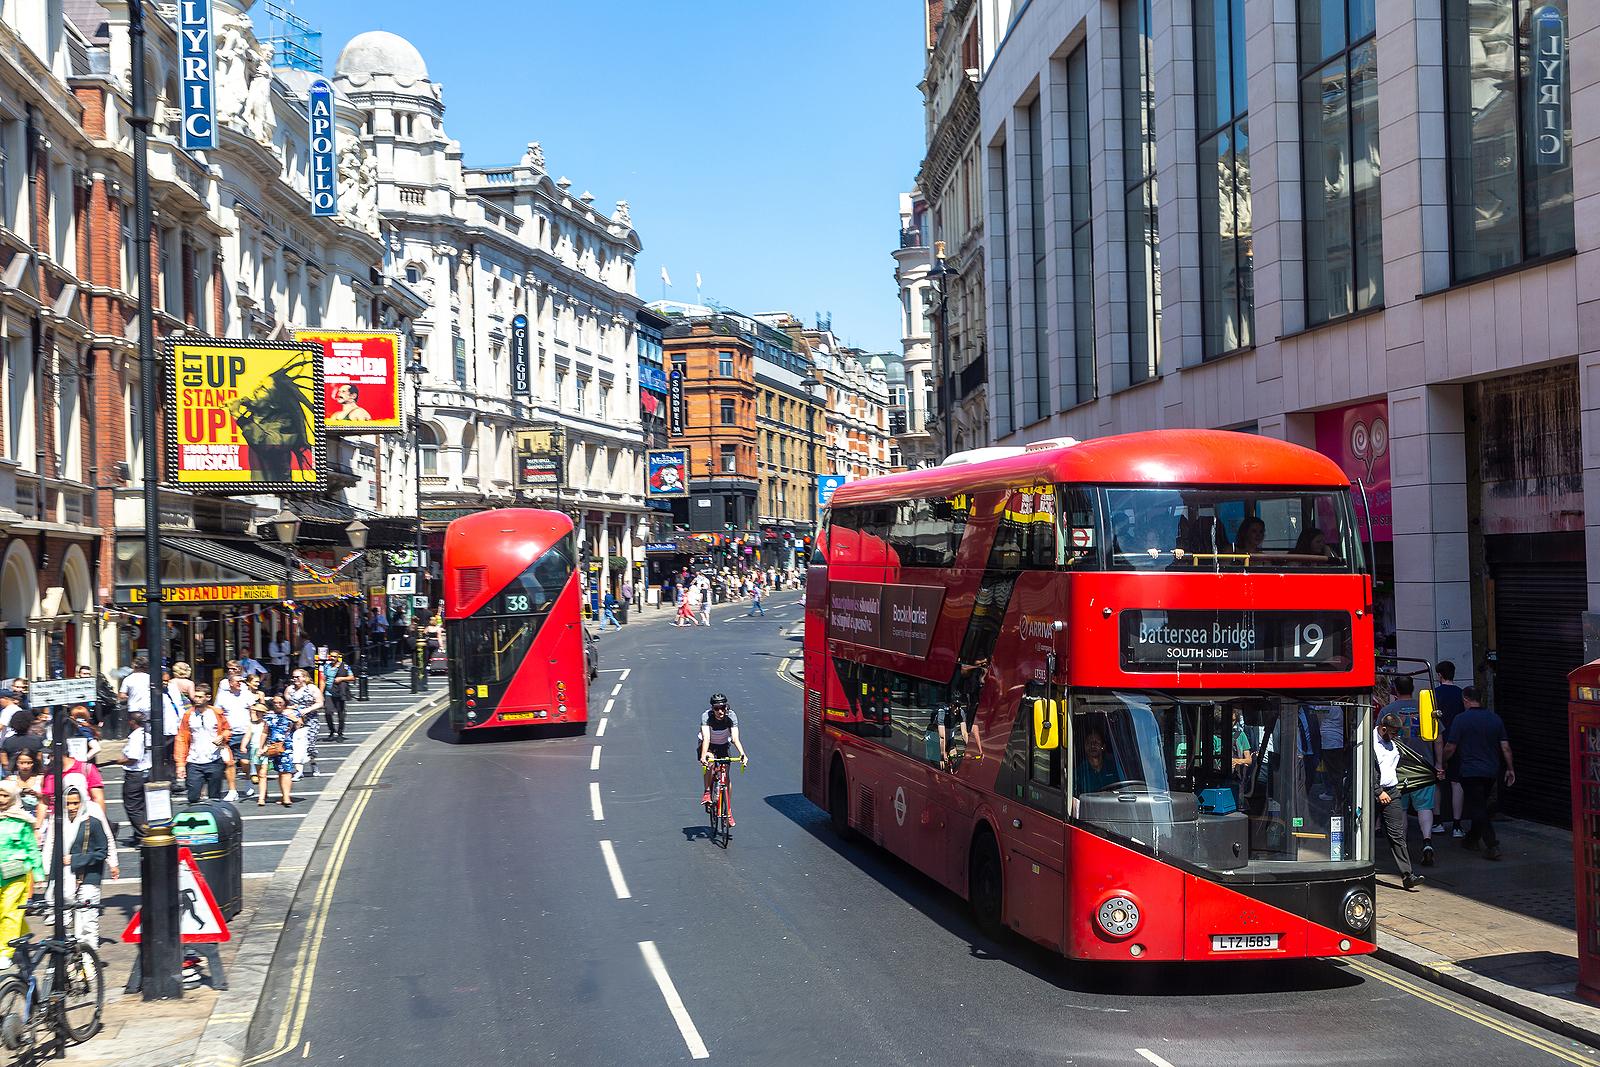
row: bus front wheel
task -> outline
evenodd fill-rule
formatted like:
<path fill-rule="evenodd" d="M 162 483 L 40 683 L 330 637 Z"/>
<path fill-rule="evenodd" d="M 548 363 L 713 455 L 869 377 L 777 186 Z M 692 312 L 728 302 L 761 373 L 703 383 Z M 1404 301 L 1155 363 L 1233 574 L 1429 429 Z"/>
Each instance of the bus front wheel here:
<path fill-rule="evenodd" d="M 835 760 L 830 774 L 829 795 L 829 810 L 832 826 L 836 834 L 847 841 L 852 837 L 849 821 L 848 802 L 848 787 L 846 773 L 841 763 Z"/>
<path fill-rule="evenodd" d="M 1003 878 L 1000 854 L 992 833 L 985 826 L 980 828 L 973 842 L 969 862 L 969 899 L 976 923 L 985 935 L 998 940 L 1004 931 L 1002 916 L 1003 906 Z"/>

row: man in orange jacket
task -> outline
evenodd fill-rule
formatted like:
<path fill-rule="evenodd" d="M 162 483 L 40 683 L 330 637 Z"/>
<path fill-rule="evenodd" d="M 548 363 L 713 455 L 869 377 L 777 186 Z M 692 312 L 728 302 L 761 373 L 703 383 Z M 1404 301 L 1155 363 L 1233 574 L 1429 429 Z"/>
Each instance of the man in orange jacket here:
<path fill-rule="evenodd" d="M 223 799 L 226 764 L 232 755 L 229 746 L 231 729 L 224 713 L 211 704 L 211 692 L 207 686 L 196 685 L 192 704 L 180 717 L 175 744 L 174 755 L 177 777 L 186 783 L 188 803 L 198 803 L 203 787 L 211 799 Z"/>

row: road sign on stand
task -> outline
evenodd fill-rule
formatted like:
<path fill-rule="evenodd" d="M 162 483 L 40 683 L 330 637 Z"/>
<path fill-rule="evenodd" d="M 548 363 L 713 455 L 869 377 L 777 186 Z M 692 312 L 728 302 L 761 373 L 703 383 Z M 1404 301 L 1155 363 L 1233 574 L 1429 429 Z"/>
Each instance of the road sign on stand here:
<path fill-rule="evenodd" d="M 414 610 L 425 610 L 429 608 L 430 604 L 430 598 L 426 595 L 412 595 L 412 606 Z"/>
<path fill-rule="evenodd" d="M 190 850 L 185 847 L 179 847 L 179 889 L 181 942 L 186 943 L 211 943 L 228 941 L 231 937 L 226 921 L 208 885 L 201 874 Z M 141 939 L 141 911 L 136 910 L 121 938 L 124 943 L 139 943 Z"/>
<path fill-rule="evenodd" d="M 387 593 L 394 595 L 408 595 L 416 593 L 417 585 L 417 577 L 415 573 L 405 572 L 407 573 L 392 573 L 387 576 Z"/>
<path fill-rule="evenodd" d="M 29 694 L 31 707 L 50 707 L 63 705 L 95 703 L 97 695 L 96 680 L 92 678 L 77 679 L 40 680 L 32 683 Z"/>

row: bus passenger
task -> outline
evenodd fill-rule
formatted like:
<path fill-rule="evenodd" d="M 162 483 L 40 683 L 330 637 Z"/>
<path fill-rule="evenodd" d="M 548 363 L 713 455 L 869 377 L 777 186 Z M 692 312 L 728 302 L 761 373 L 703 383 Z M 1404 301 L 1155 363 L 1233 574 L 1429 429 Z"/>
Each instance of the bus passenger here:
<path fill-rule="evenodd" d="M 1322 530 L 1316 527 L 1308 527 L 1298 538 L 1292 552 L 1297 555 L 1307 555 L 1331 559 L 1332 555 L 1326 543 L 1326 537 Z"/>
<path fill-rule="evenodd" d="M 1243 554 L 1263 554 L 1266 529 L 1264 520 L 1256 516 L 1248 516 L 1240 522 L 1236 543 L 1236 551 Z"/>
<path fill-rule="evenodd" d="M 1112 784 L 1123 780 L 1109 752 L 1103 730 L 1098 725 L 1090 725 L 1082 732 L 1082 749 L 1074 775 L 1075 792 L 1079 794 L 1102 791 Z"/>

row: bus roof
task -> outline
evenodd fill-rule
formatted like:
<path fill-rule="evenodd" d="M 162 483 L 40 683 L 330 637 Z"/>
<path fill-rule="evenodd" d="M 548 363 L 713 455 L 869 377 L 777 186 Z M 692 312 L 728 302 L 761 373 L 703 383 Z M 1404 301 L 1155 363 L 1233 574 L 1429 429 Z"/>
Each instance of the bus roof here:
<path fill-rule="evenodd" d="M 1218 486 L 1349 487 L 1350 480 L 1334 461 L 1312 450 L 1277 439 L 1231 431 L 1185 429 L 1144 431 L 1039 448 L 1004 457 L 910 471 L 845 483 L 833 494 L 834 505 L 917 498 L 1032 484 L 1073 483 L 1077 484 Z"/>
<path fill-rule="evenodd" d="M 512 508 L 487 510 L 458 518 L 449 524 L 444 539 L 446 573 L 443 604 L 446 617 L 456 618 L 468 616 L 501 590 L 574 528 L 571 519 L 562 512 L 534 509 Z M 462 571 L 469 574 L 453 579 L 450 574 L 462 575 Z"/>

